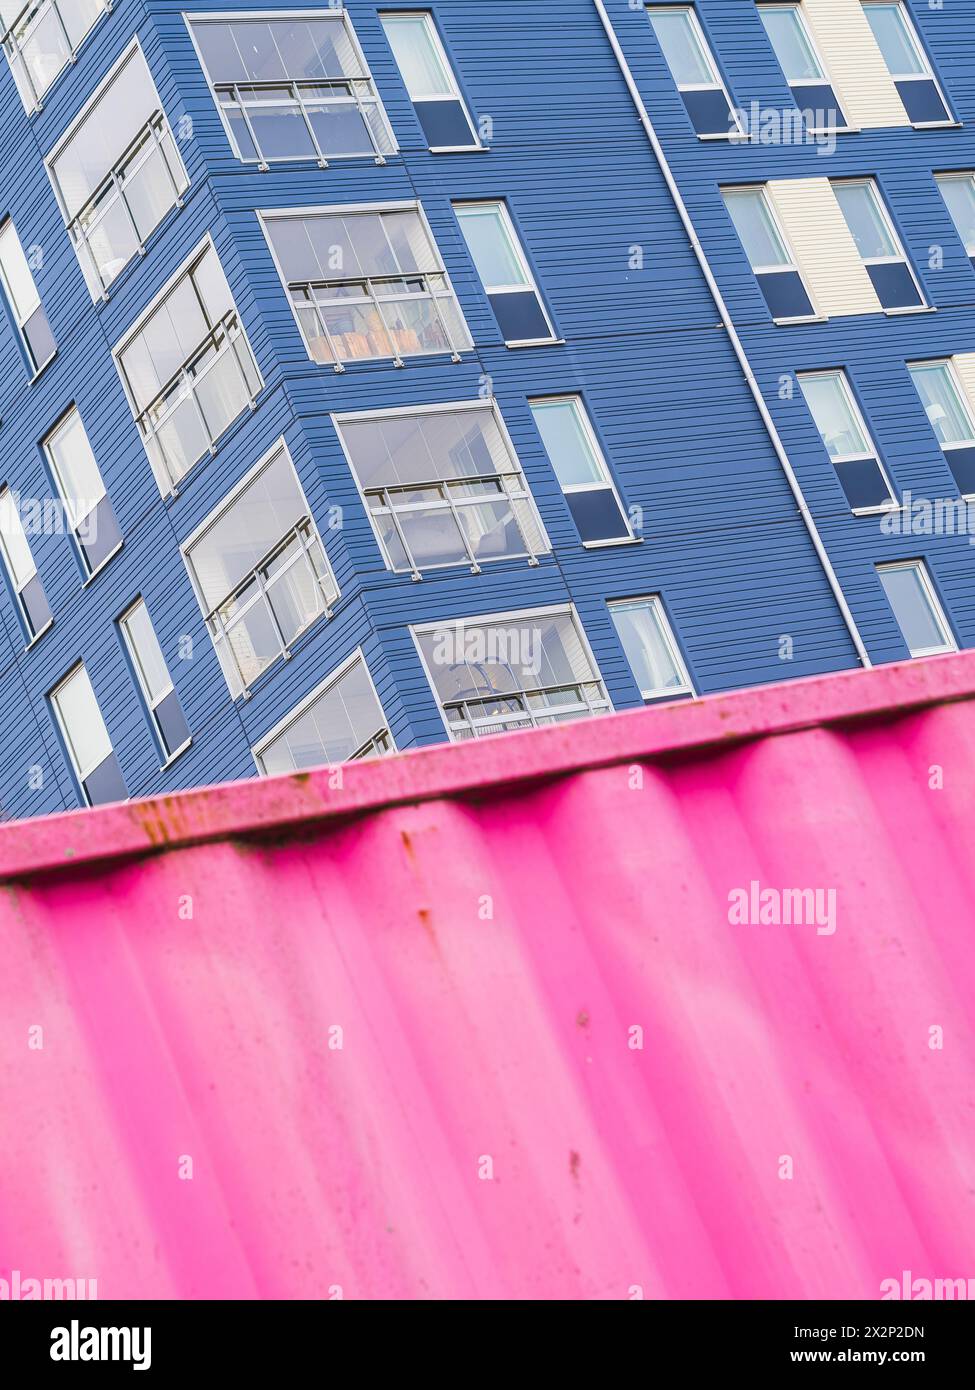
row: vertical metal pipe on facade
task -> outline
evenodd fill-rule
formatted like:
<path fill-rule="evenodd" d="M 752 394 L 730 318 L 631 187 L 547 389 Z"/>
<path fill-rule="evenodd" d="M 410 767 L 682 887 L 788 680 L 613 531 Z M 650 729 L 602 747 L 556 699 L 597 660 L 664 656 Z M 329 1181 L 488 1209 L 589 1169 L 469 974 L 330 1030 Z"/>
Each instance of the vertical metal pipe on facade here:
<path fill-rule="evenodd" d="M 594 0 L 595 7 L 645 132 L 652 147 L 665 181 L 718 310 L 734 351 L 756 404 L 840 611 L 863 666 L 871 667 L 871 660 L 787 453 L 714 275 L 635 80 L 605 7 L 604 0 Z"/>

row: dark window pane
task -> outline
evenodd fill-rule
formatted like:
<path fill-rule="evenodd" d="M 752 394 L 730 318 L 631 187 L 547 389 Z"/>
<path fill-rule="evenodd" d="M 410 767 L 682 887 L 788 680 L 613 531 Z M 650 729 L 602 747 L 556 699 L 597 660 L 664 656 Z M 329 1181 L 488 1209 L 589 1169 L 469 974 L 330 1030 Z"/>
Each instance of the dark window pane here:
<path fill-rule="evenodd" d="M 22 601 L 32 638 L 51 621 L 52 615 L 40 578 L 35 574 L 19 592 Z"/>
<path fill-rule="evenodd" d="M 947 121 L 951 118 L 933 80 L 897 81 L 896 86 L 911 122 L 916 123 Z"/>
<path fill-rule="evenodd" d="M 806 126 L 811 129 L 829 129 L 846 126 L 846 120 L 832 87 L 828 84 L 799 86 L 792 90 L 797 105 L 803 113 Z"/>
<path fill-rule="evenodd" d="M 851 508 L 855 510 L 863 508 L 879 506 L 891 500 L 889 489 L 876 459 L 865 459 L 838 464 L 836 470 Z"/>
<path fill-rule="evenodd" d="M 86 519 L 83 527 L 84 533 L 79 538 L 89 568 L 92 572 L 103 562 L 119 543 L 121 536 L 109 498 L 105 495 L 97 505 L 94 511 Z"/>
<path fill-rule="evenodd" d="M 113 751 L 84 781 L 84 789 L 91 804 L 95 805 L 126 800 L 128 795 L 117 758 Z"/>
<path fill-rule="evenodd" d="M 475 143 L 464 109 L 459 101 L 421 101 L 414 103 L 417 115 L 428 143 L 432 147 L 473 147 Z"/>
<path fill-rule="evenodd" d="M 537 295 L 534 290 L 521 290 L 509 292 L 490 294 L 489 298 L 505 342 L 528 341 L 538 339 L 550 339 L 552 335 Z"/>
<path fill-rule="evenodd" d="M 726 97 L 720 89 L 682 91 L 681 95 L 695 130 L 699 134 L 718 134 L 725 135 L 736 129 Z"/>
<path fill-rule="evenodd" d="M 175 690 L 168 693 L 155 708 L 155 713 L 166 754 L 170 756 L 187 742 L 190 732 Z"/>
<path fill-rule="evenodd" d="M 570 511 L 583 542 L 603 541 L 628 538 L 630 534 L 619 503 L 612 489 L 605 489 L 571 492 L 565 495 Z"/>
<path fill-rule="evenodd" d="M 55 351 L 56 344 L 43 306 L 39 305 L 24 325 L 24 334 L 35 371 L 45 364 Z"/>
<path fill-rule="evenodd" d="M 757 278 L 773 318 L 781 319 L 813 315 L 813 309 L 798 271 L 759 274 Z"/>
<path fill-rule="evenodd" d="M 975 447 L 970 447 L 946 450 L 946 458 L 961 494 L 971 495 L 975 494 Z"/>
<path fill-rule="evenodd" d="M 886 309 L 921 307 L 924 302 L 918 291 L 909 267 L 903 263 L 884 263 L 866 266 L 869 275 L 882 305 Z"/>

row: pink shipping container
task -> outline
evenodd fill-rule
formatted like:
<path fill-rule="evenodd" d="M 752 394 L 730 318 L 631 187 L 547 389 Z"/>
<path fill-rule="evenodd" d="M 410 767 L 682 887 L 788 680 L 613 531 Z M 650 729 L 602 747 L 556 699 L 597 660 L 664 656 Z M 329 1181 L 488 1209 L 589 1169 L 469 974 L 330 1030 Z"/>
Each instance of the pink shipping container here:
<path fill-rule="evenodd" d="M 975 1277 L 975 655 L 962 655 L 770 687 L 342 768 L 217 788 L 9 826 L 0 831 L 0 1277 L 96 1279 L 99 1298 L 879 1298 L 884 1279 Z M 801 924 L 738 922 L 734 903 L 788 888 L 820 890 L 818 916 Z"/>

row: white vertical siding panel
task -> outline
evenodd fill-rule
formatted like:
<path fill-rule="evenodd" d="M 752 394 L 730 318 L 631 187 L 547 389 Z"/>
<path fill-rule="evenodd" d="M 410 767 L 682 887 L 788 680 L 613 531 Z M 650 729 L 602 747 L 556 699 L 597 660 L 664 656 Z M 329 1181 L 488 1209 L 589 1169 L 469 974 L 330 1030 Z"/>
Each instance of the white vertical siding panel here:
<path fill-rule="evenodd" d="M 797 261 L 811 291 L 816 311 L 829 317 L 881 312 L 882 308 L 827 178 L 774 180 L 766 186 Z"/>
<path fill-rule="evenodd" d="M 907 126 L 911 123 L 863 11 L 860 0 L 803 0 L 803 10 L 821 52 L 847 120 L 854 126 L 862 129 Z"/>
<path fill-rule="evenodd" d="M 975 415 L 975 354 L 957 354 L 952 359 L 962 386 L 965 392 L 970 409 Z"/>

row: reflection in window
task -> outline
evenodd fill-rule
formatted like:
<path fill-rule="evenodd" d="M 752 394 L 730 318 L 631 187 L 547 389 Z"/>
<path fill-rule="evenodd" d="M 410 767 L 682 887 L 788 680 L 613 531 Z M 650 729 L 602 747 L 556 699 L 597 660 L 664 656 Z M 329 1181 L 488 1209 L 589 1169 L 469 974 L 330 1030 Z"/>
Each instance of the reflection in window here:
<path fill-rule="evenodd" d="M 347 15 L 339 9 L 330 14 L 192 19 L 191 30 L 237 158 L 266 168 L 275 161 L 314 159 L 323 167 L 333 158 L 368 155 L 380 162 L 396 148 L 392 133 Z"/>

